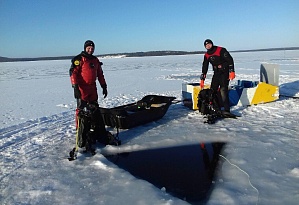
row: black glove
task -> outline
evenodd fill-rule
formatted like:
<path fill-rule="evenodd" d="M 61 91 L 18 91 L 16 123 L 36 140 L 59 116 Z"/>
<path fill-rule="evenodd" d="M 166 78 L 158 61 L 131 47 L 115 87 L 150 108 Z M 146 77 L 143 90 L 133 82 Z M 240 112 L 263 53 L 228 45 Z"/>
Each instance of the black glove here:
<path fill-rule="evenodd" d="M 202 73 L 200 77 L 201 78 L 199 79 L 204 81 L 206 77 L 206 75 Z"/>
<path fill-rule="evenodd" d="M 74 96 L 76 99 L 80 99 L 81 97 L 81 93 L 77 84 L 75 84 L 71 86 L 74 88 Z"/>
<path fill-rule="evenodd" d="M 108 94 L 107 89 L 107 87 L 103 87 L 103 89 L 102 93 L 104 96 L 104 98 L 106 98 Z"/>

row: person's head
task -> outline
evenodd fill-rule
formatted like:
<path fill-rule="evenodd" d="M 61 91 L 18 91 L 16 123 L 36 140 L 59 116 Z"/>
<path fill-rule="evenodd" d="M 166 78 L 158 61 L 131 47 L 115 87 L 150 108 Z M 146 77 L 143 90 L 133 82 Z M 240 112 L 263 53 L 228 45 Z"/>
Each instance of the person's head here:
<path fill-rule="evenodd" d="M 208 50 L 209 50 L 214 46 L 212 40 L 208 39 L 207 38 L 204 42 L 204 47 Z"/>
<path fill-rule="evenodd" d="M 89 40 L 87 40 L 84 44 L 84 51 L 89 54 L 92 55 L 94 53 L 95 45 L 93 41 Z"/>

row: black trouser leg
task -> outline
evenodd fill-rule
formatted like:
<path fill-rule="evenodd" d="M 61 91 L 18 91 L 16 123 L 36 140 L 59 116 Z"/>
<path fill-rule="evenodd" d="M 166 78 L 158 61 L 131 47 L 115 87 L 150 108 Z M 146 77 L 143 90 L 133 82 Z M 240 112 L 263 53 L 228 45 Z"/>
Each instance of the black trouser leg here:
<path fill-rule="evenodd" d="M 229 78 L 228 80 L 229 75 L 228 72 L 217 72 L 219 73 L 214 73 L 211 84 L 211 88 L 215 93 L 218 92 L 218 88 L 220 87 L 221 101 L 222 101 L 221 105 L 223 105 L 225 111 L 230 111 L 229 100 L 228 92 Z"/>
<path fill-rule="evenodd" d="M 229 112 L 230 110 L 229 102 L 228 89 L 227 87 L 221 87 L 220 90 L 221 95 L 223 103 L 224 109 L 224 110 Z"/>

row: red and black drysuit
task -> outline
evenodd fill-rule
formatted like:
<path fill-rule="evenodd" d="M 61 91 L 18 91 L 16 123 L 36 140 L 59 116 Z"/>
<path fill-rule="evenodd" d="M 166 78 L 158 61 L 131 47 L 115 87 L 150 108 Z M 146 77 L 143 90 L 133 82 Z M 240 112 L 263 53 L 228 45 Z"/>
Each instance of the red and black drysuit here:
<path fill-rule="evenodd" d="M 225 48 L 217 46 L 212 46 L 212 48 L 207 51 L 204 56 L 204 59 L 202 65 L 202 73 L 205 77 L 208 71 L 209 63 L 211 63 L 213 68 L 214 74 L 212 78 L 211 87 L 211 89 L 215 92 L 217 92 L 220 86 L 220 92 L 223 105 L 225 111 L 230 111 L 228 92 L 229 78 L 229 74 L 230 72 L 234 72 L 234 62 L 232 57 L 228 51 Z"/>
<path fill-rule="evenodd" d="M 71 61 L 72 63 L 70 69 L 70 78 L 72 86 L 74 89 L 74 95 L 77 100 L 76 119 L 76 129 L 78 125 L 77 124 L 78 114 L 80 110 L 86 108 L 87 104 L 91 104 L 98 105 L 98 96 L 96 84 L 97 78 L 103 90 L 103 93 L 106 97 L 107 93 L 107 85 L 103 73 L 101 66 L 102 64 L 97 57 L 89 54 L 83 51 L 79 55 L 75 56 Z"/>

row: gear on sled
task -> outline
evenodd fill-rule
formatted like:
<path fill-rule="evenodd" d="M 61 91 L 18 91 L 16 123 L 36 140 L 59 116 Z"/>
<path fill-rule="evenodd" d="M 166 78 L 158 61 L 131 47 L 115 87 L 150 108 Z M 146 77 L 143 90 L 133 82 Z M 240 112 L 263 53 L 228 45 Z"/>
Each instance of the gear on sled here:
<path fill-rule="evenodd" d="M 97 142 L 106 145 L 113 145 L 118 146 L 122 143 L 118 137 L 118 133 L 115 137 L 113 134 L 106 130 L 105 126 L 98 104 L 88 104 L 84 109 L 80 109 L 78 113 L 76 137 L 76 142 L 75 146 L 70 153 L 69 161 L 76 159 L 76 153 L 78 152 L 79 148 L 83 148 L 85 150 L 82 152 L 90 152 L 93 156 L 95 153 L 95 148 L 92 146 Z"/>

